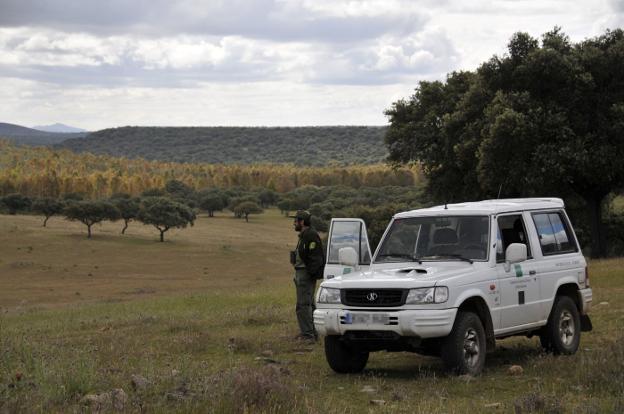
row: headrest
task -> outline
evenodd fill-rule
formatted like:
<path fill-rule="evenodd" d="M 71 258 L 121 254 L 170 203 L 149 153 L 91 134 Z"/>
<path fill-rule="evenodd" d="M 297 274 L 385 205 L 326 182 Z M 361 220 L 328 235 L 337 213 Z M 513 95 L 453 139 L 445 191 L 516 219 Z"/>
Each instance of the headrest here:
<path fill-rule="evenodd" d="M 457 244 L 457 235 L 455 231 L 449 228 L 442 228 L 435 231 L 433 240 L 435 244 Z"/>

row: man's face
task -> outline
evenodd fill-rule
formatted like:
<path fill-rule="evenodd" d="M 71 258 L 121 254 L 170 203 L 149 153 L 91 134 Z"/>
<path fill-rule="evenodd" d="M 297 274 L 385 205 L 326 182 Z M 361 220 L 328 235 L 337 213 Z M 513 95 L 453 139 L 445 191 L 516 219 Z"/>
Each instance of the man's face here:
<path fill-rule="evenodd" d="M 298 232 L 300 232 L 302 229 L 303 224 L 303 220 L 298 220 L 296 217 L 294 220 L 294 230 Z"/>

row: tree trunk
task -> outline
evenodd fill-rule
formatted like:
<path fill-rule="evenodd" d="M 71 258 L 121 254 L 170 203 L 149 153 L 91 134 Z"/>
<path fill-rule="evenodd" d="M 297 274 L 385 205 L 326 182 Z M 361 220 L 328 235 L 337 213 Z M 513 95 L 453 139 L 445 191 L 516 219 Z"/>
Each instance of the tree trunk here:
<path fill-rule="evenodd" d="M 594 196 L 586 199 L 589 211 L 589 215 L 591 232 L 591 257 L 595 258 L 606 257 L 606 237 L 603 226 L 602 219 L 602 211 L 601 206 L 605 196 Z"/>
<path fill-rule="evenodd" d="M 86 237 L 91 238 L 91 224 L 89 224 L 87 225 L 88 229 L 88 236 Z"/>
<path fill-rule="evenodd" d="M 124 235 L 126 230 L 128 226 L 129 220 L 125 219 L 124 218 L 124 223 L 125 223 L 123 228 L 121 232 L 122 235 Z"/>
<path fill-rule="evenodd" d="M 245 214 L 245 219 L 247 223 L 248 221 L 248 214 Z"/>
<path fill-rule="evenodd" d="M 46 216 L 43 223 L 43 227 L 46 227 L 47 222 L 50 217 L 51 216 Z"/>
<path fill-rule="evenodd" d="M 162 229 L 158 228 L 160 231 L 160 242 L 164 242 L 164 233 L 169 230 L 169 227 L 165 227 L 165 228 L 161 230 Z"/>

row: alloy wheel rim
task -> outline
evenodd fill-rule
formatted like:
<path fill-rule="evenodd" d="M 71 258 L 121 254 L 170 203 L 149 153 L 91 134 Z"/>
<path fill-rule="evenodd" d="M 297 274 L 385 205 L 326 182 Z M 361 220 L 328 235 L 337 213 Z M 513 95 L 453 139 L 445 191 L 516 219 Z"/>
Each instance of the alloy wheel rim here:
<path fill-rule="evenodd" d="M 466 332 L 464 337 L 463 352 L 464 360 L 467 366 L 473 367 L 473 366 L 477 365 L 479 358 L 479 353 L 480 349 L 478 340 L 478 336 L 476 330 L 470 327 Z"/>
<path fill-rule="evenodd" d="M 573 317 L 570 311 L 564 310 L 561 314 L 559 322 L 559 334 L 561 341 L 565 346 L 569 346 L 573 343 L 575 335 L 575 327 Z"/>

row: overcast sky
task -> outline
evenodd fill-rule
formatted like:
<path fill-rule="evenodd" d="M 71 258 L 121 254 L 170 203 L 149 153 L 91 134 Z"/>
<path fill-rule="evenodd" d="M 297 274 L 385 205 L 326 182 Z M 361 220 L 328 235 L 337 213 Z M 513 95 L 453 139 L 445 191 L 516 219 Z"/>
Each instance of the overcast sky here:
<path fill-rule="evenodd" d="M 624 27 L 624 0 L 291 0 L 0 0 L 0 121 L 30 126 L 60 122 L 91 130 L 126 125 L 192 125 L 203 126 L 230 125 L 381 125 L 387 123 L 383 112 L 393 101 L 410 95 L 419 80 L 443 79 L 452 70 L 472 69 L 495 54 L 504 54 L 506 44 L 513 32 L 524 31 L 536 37 L 558 25 L 575 42 L 604 33 L 607 28 Z"/>

